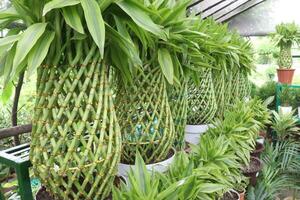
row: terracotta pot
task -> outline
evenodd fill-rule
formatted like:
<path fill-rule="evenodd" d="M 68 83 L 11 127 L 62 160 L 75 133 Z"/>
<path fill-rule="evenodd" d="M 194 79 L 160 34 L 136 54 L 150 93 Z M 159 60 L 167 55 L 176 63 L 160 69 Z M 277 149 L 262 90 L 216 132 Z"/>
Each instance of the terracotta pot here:
<path fill-rule="evenodd" d="M 243 174 L 247 177 L 250 177 L 250 184 L 253 186 L 255 186 L 257 181 L 257 175 L 260 170 L 261 172 L 261 170 L 263 166 L 262 161 L 255 157 L 251 157 L 249 166 L 244 166 L 242 169 Z"/>
<path fill-rule="evenodd" d="M 245 189 L 242 191 L 237 191 L 239 194 L 239 200 L 245 200 Z"/>
<path fill-rule="evenodd" d="M 264 145 L 262 143 L 256 142 L 256 146 L 255 151 L 254 149 L 251 153 L 251 156 L 258 158 L 259 158 L 264 149 Z"/>
<path fill-rule="evenodd" d="M 278 82 L 286 84 L 291 84 L 293 79 L 295 69 L 277 69 Z"/>

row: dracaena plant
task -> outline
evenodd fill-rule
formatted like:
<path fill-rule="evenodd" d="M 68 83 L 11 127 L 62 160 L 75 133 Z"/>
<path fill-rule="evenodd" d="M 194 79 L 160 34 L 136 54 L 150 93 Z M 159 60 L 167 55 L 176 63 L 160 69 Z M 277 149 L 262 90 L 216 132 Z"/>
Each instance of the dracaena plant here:
<path fill-rule="evenodd" d="M 139 49 L 135 45 L 136 37 L 132 37 L 131 29 L 135 33 L 146 32 L 154 38 L 160 38 L 166 41 L 166 32 L 151 19 L 158 16 L 145 6 L 144 2 L 127 0 L 119 1 L 101 0 L 44 0 L 40 1 L 12 0 L 10 9 L 1 11 L 0 16 L 2 20 L 0 25 L 2 29 L 11 28 L 5 37 L 0 39 L 1 55 L 1 79 L 7 92 L 16 78 L 20 73 L 26 72 L 28 76 L 37 70 L 37 96 L 33 122 L 32 138 L 30 158 L 32 162 L 34 171 L 48 189 L 56 198 L 67 199 L 87 199 L 91 198 L 104 199 L 110 192 L 117 164 L 120 158 L 121 150 L 121 134 L 114 108 L 111 89 L 111 66 L 127 81 L 131 80 L 137 70 L 141 70 L 143 65 L 139 55 Z M 142 38 L 142 42 L 148 42 L 147 38 Z"/>
<path fill-rule="evenodd" d="M 189 179 L 184 179 L 174 182 L 170 185 L 166 185 L 163 183 L 163 179 L 147 170 L 144 162 L 141 156 L 137 153 L 134 169 L 130 169 L 129 178 L 128 184 L 122 183 L 121 188 L 114 187 L 113 194 L 113 199 L 120 200 L 126 199 L 131 200 L 137 200 L 141 199 L 148 200 L 156 199 L 161 200 L 175 199 L 179 199 L 179 192 L 182 187 L 189 183 Z"/>
<path fill-rule="evenodd" d="M 240 165 L 238 161 L 238 157 L 235 154 L 234 150 L 230 147 L 230 141 L 226 137 L 222 135 L 218 137 L 214 137 L 214 135 L 210 134 L 205 134 L 201 140 L 199 145 L 193 145 L 192 148 L 194 162 L 196 167 L 200 168 L 202 167 L 208 169 L 215 169 L 211 172 L 216 178 L 220 178 L 219 182 L 225 185 L 230 189 L 231 186 L 237 182 L 239 182 L 242 180 L 238 180 L 240 176 Z M 221 175 L 226 173 L 226 178 Z M 218 168 L 215 167 L 218 166 Z"/>
<path fill-rule="evenodd" d="M 273 110 L 273 115 L 274 117 L 272 123 L 272 128 L 276 133 L 277 136 L 279 140 L 283 140 L 289 138 L 294 138 L 294 139 L 300 136 L 300 130 L 297 126 L 298 119 L 294 114 L 293 112 L 286 114 L 278 113 L 274 111 Z"/>
<path fill-rule="evenodd" d="M 248 164 L 250 160 L 250 152 L 255 146 L 255 140 L 261 125 L 262 124 L 254 119 L 255 115 L 250 105 L 244 102 L 239 101 L 228 110 L 225 112 L 223 120 L 217 120 L 214 124 L 215 127 L 208 130 L 208 133 L 213 135 L 218 136 L 222 135 L 226 137 L 229 142 L 230 140 L 230 145 L 234 150 L 237 156 L 240 163 Z"/>

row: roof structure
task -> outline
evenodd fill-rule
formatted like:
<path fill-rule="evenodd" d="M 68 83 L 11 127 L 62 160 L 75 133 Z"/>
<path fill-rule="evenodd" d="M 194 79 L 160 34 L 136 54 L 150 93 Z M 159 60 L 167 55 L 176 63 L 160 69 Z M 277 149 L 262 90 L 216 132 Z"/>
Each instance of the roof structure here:
<path fill-rule="evenodd" d="M 192 4 L 191 4 L 189 8 L 189 12 L 192 12 L 197 14 L 195 15 L 199 15 L 203 18 L 213 17 L 215 20 L 219 22 L 223 22 L 227 21 L 237 15 L 265 1 L 266 0 L 194 0 Z"/>
<path fill-rule="evenodd" d="M 268 35 L 273 32 L 275 32 L 275 26 L 283 22 L 286 23 L 291 22 L 295 22 L 296 24 L 300 24 L 300 14 L 299 10 L 300 6 L 300 0 L 267 0 L 254 8 L 246 11 L 233 18 L 229 22 L 229 26 L 230 28 L 238 30 L 239 33 L 244 36 L 263 36 Z"/>
<path fill-rule="evenodd" d="M 220 22 L 228 22 L 229 28 L 237 30 L 241 35 L 246 36 L 262 36 L 267 35 L 275 31 L 275 26 L 280 23 L 285 22 L 290 22 L 294 21 L 298 24 L 300 24 L 300 14 L 299 10 L 300 6 L 300 0 L 194 0 L 189 8 L 189 12 L 195 13 L 203 18 L 211 17 Z"/>

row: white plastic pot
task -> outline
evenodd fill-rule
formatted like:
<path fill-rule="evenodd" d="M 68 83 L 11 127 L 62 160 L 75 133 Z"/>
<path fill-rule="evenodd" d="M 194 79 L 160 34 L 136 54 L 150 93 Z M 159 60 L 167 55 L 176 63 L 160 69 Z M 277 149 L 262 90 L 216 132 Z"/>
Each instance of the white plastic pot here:
<path fill-rule="evenodd" d="M 256 140 L 256 142 L 263 144 L 264 144 L 265 138 L 261 136 L 259 136 Z"/>
<path fill-rule="evenodd" d="M 279 106 L 279 112 L 284 115 L 289 114 L 292 112 L 292 107 L 290 106 Z"/>
<path fill-rule="evenodd" d="M 185 132 L 185 141 L 192 144 L 199 144 L 201 136 L 204 133 L 213 125 L 210 124 L 205 124 L 201 125 L 186 125 Z"/>
<path fill-rule="evenodd" d="M 167 159 L 160 162 L 155 163 L 151 164 L 147 164 L 146 167 L 148 171 L 153 171 L 162 173 L 167 171 L 172 163 L 174 159 L 176 152 L 177 151 L 173 148 L 172 147 L 173 154 L 171 157 Z M 126 181 L 128 184 L 128 177 L 131 167 L 134 171 L 135 167 L 136 166 L 127 164 L 119 163 L 118 166 L 118 171 L 117 175 L 123 177 Z"/>

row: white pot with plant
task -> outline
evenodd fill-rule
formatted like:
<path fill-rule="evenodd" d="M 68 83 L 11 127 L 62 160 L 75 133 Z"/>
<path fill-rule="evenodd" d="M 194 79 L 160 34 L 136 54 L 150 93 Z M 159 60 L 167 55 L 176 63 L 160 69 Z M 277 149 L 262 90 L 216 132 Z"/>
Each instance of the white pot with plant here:
<path fill-rule="evenodd" d="M 214 117 L 217 110 L 217 105 L 216 100 L 212 78 L 212 73 L 211 69 L 204 69 L 198 74 L 200 81 L 199 85 L 191 82 L 190 81 L 188 91 L 188 104 L 189 102 L 188 111 L 187 124 L 185 130 L 185 141 L 192 144 L 198 144 L 200 140 L 201 135 L 206 132 L 211 125 L 209 123 Z"/>
<path fill-rule="evenodd" d="M 280 113 L 284 115 L 289 114 L 292 112 L 293 108 L 292 106 L 295 99 L 292 89 L 286 85 L 284 85 L 283 84 L 282 89 L 279 95 L 281 105 L 280 105 L 278 109 Z"/>

